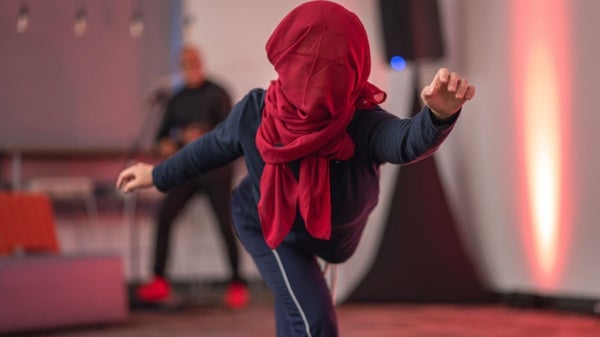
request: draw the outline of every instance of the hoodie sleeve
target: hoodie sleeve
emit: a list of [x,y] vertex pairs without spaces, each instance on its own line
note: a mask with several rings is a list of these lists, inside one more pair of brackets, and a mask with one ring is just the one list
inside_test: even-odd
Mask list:
[[441,120],[435,118],[429,108],[425,108],[413,117],[404,119],[400,118],[381,109],[363,113],[359,123],[364,129],[363,136],[365,140],[361,142],[367,147],[366,151],[371,160],[380,164],[387,162],[397,164],[406,164],[420,160],[430,155],[436,151],[452,130],[459,115],[458,113],[447,119]]

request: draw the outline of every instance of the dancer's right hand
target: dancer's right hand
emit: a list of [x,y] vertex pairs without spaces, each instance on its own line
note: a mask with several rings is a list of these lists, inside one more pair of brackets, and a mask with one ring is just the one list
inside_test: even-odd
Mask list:
[[142,163],[138,163],[123,170],[119,175],[116,184],[117,189],[121,189],[125,193],[133,191],[142,188],[151,187],[153,183],[152,173],[153,165]]

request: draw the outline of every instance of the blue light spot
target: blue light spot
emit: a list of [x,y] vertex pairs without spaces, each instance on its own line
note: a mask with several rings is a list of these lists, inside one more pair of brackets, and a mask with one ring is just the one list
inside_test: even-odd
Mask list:
[[390,63],[391,67],[395,70],[397,71],[401,71],[405,69],[406,67],[406,63],[405,59],[400,56],[395,56],[391,58]]

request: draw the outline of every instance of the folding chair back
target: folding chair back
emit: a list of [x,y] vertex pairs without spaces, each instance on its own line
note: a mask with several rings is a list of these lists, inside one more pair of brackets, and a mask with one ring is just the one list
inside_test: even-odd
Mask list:
[[55,225],[55,220],[51,202],[47,196],[43,194],[11,193],[0,193],[0,256],[14,254],[19,252],[28,253],[59,253],[59,248]]

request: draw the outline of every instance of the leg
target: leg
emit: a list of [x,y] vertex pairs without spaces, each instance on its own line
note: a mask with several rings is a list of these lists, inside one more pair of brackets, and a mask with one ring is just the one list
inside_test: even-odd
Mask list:
[[293,336],[293,331],[291,323],[288,320],[285,313],[285,309],[279,301],[275,301],[274,306],[276,326],[276,336]]
[[284,244],[272,252],[277,263],[273,264],[270,257],[263,257],[262,262],[267,270],[268,277],[264,279],[275,292],[275,300],[283,304],[283,316],[291,323],[293,334],[290,336],[337,336],[337,320],[330,293],[318,263],[313,255],[300,249]]
[[139,287],[136,292],[139,299],[145,302],[154,302],[161,301],[168,298],[171,292],[169,283],[165,277],[165,269],[168,256],[171,230],[173,222],[181,210],[192,197],[196,190],[195,183],[191,181],[180,186],[167,194],[160,207],[157,218],[155,236],[153,278],[151,281]]
[[210,174],[204,177],[202,185],[208,196],[214,211],[217,218],[219,229],[229,263],[230,275],[230,279],[223,300],[224,304],[231,309],[241,309],[247,305],[250,297],[245,280],[241,277],[239,262],[239,249],[231,221],[230,204],[232,172],[229,167],[225,167]]
[[239,269],[239,249],[232,225],[231,221],[230,206],[231,169],[224,172],[218,171],[214,174],[210,174],[203,178],[203,188],[206,192],[216,216],[220,232],[226,251],[231,274],[231,281],[235,281],[239,282],[243,281]]
[[241,196],[244,192],[237,191],[233,199],[232,205],[234,225],[240,239],[253,258],[262,276],[275,295],[276,327],[278,337],[291,336],[332,337],[337,336],[337,318],[331,297],[326,283],[315,257],[310,253],[299,248],[284,243],[274,250],[270,249],[265,242],[254,211],[246,203],[248,199]]
[[153,271],[154,275],[164,277],[169,251],[171,231],[174,220],[181,211],[196,192],[197,188],[194,181],[189,181],[171,191],[167,194],[160,207],[157,218],[157,228],[155,234],[154,263]]

